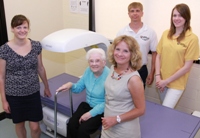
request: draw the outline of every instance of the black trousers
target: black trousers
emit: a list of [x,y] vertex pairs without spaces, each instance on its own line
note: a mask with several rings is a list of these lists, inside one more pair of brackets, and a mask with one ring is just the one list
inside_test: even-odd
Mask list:
[[101,117],[103,117],[103,114],[92,117],[86,121],[85,121],[80,124],[79,125],[79,120],[82,115],[87,112],[91,110],[92,109],[87,102],[82,102],[79,106],[76,111],[70,119],[67,125],[67,138],[90,138],[90,134],[92,134],[98,130],[102,124],[101,121]]
[[139,71],[138,69],[138,71],[143,82],[143,83],[145,89],[146,79],[148,75],[148,70],[146,65],[143,65],[140,69]]

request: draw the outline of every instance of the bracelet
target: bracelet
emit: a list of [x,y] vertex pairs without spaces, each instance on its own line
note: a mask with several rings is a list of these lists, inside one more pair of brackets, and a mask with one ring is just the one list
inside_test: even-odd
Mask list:
[[155,76],[160,76],[160,74],[156,74]]

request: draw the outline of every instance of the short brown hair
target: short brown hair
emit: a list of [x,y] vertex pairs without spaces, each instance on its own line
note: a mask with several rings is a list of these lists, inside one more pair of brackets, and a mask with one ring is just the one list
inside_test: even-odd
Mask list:
[[143,5],[139,2],[133,2],[129,4],[128,8],[128,12],[129,12],[131,8],[139,8],[142,12],[143,10]]
[[11,27],[13,28],[23,24],[25,22],[29,23],[28,24],[28,28],[30,24],[28,17],[27,19],[24,15],[16,15],[12,18],[11,23]]

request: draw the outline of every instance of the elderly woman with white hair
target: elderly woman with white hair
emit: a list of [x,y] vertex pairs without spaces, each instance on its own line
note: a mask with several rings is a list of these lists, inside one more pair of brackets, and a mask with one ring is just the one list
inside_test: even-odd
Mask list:
[[90,134],[94,133],[102,124],[101,122],[101,118],[103,117],[104,108],[105,104],[105,94],[104,83],[109,73],[109,69],[106,65],[106,56],[104,50],[100,48],[92,48],[94,49],[90,49],[87,53],[86,58],[88,60],[89,66],[85,71],[84,74],[77,83],[68,82],[56,90],[59,91],[66,91],[70,89],[71,89],[71,91],[75,93],[79,93],[86,89],[86,102],[82,102],[77,109],[73,115],[70,119],[67,125],[67,138],[90,138]]

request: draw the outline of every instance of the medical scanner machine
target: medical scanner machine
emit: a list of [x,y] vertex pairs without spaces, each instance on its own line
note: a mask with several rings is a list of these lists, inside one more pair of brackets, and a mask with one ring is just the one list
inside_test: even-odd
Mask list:
[[[66,136],[67,132],[67,124],[69,119],[77,108],[79,104],[83,101],[85,101],[85,92],[83,92],[79,94],[73,94],[70,92],[56,92],[56,89],[65,83],[70,81],[74,83],[78,81],[79,79],[80,78],[64,73],[52,78],[48,80],[49,85],[52,96],[51,98],[43,97],[44,91],[44,87],[42,83],[41,82],[41,87],[40,91],[41,95],[41,99],[43,106],[43,113],[44,117],[42,123],[41,122],[42,131],[48,135],[55,138],[57,137],[57,134],[62,136]],[[58,31],[51,34],[45,37],[41,42],[43,48],[50,51],[64,53],[69,52],[75,50],[84,48],[86,51],[90,49],[91,46],[97,46],[102,49],[106,51],[108,46],[110,43],[108,39],[101,35],[97,33],[91,31],[79,29],[65,29]]]

